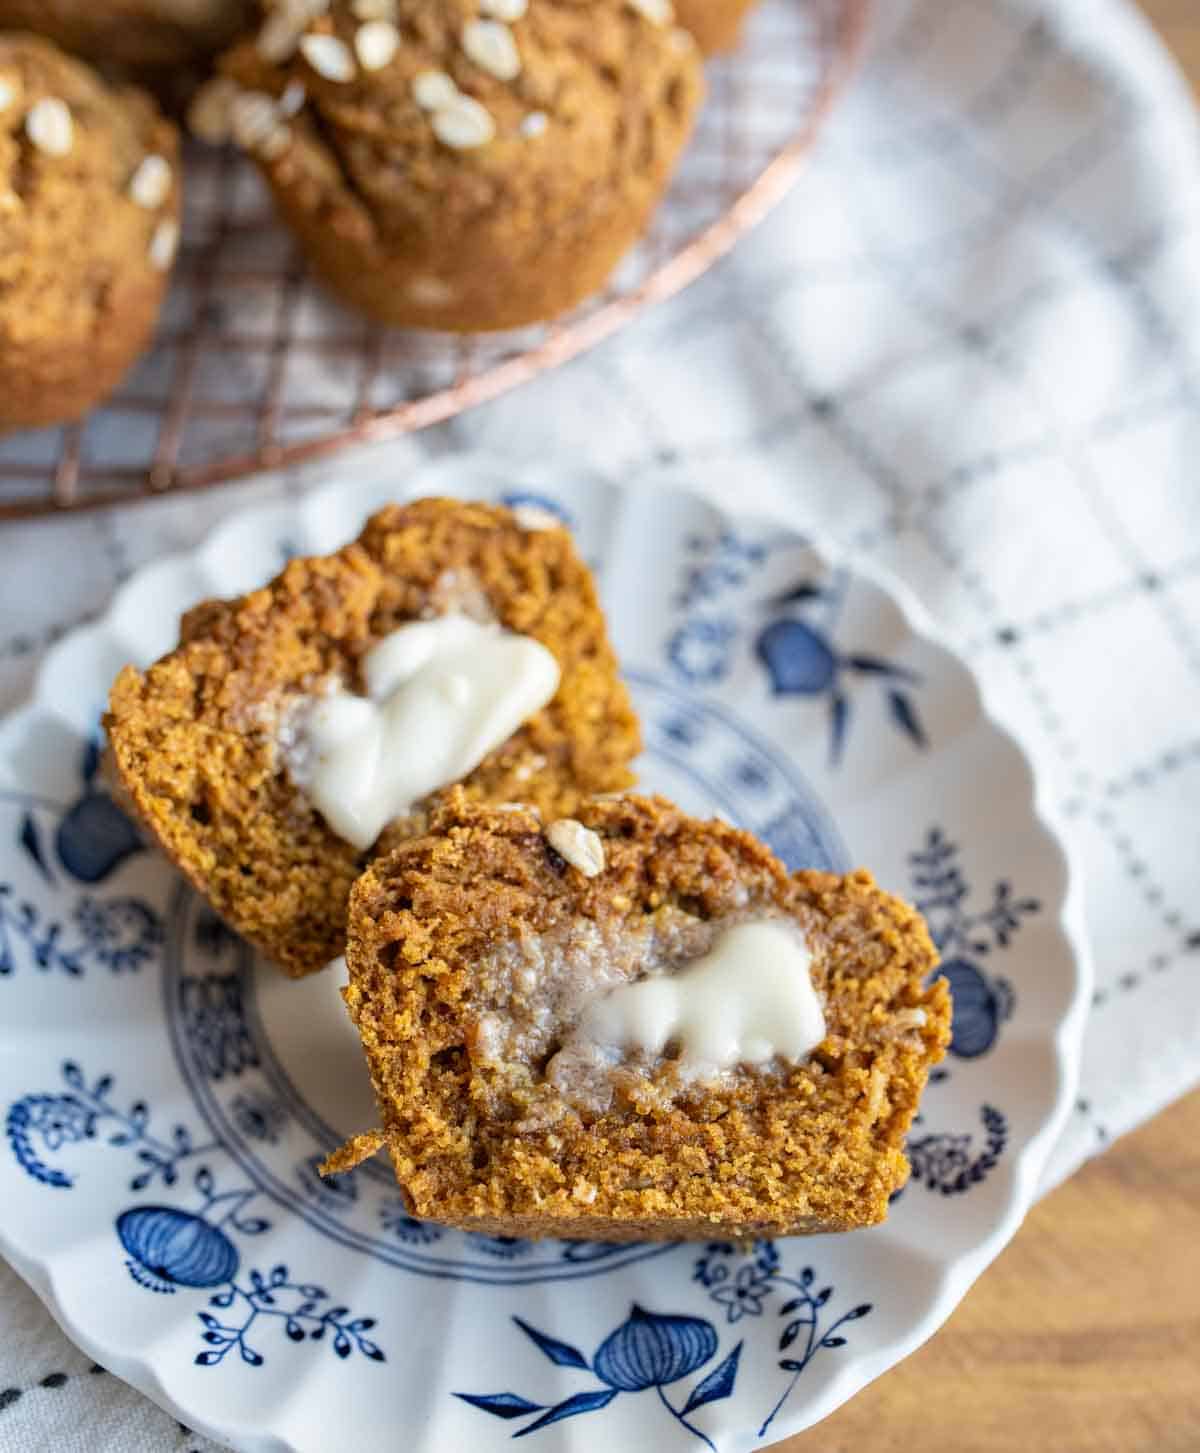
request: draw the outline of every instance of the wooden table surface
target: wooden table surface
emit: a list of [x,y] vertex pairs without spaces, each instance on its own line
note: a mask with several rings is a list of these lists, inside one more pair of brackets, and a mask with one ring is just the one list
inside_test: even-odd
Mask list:
[[[1200,1453],[1200,1095],[1197,1091],[1115,1146],[1036,1206],[1016,1238],[932,1341],[813,1430],[776,1445],[775,1453],[914,1453],[928,1448],[966,1453]],[[1143,5],[1200,91],[1200,0],[1141,0]]]

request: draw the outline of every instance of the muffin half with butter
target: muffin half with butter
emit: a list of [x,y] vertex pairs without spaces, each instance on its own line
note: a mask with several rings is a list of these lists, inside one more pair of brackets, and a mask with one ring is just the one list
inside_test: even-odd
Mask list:
[[257,159],[286,218],[319,276],[348,303],[386,324],[474,332],[510,328],[557,316],[597,290],[648,223],[690,130],[702,89],[700,54],[689,34],[669,22],[669,7],[635,0],[334,0],[330,5],[280,0],[267,9],[260,32],[224,57],[222,78],[198,98],[192,114],[198,131],[213,141],[228,133]]
[[357,540],[329,557],[295,560],[271,583],[237,600],[204,602],[184,616],[179,647],[143,672],[127,666],[113,686],[106,724],[114,767],[139,816],[166,852],[229,923],[294,977],[317,971],[342,952],[350,886],[373,856],[422,824],[431,795],[456,782],[470,801],[526,803],[549,819],[574,812],[591,794],[626,787],[640,740],[638,724],[617,668],[592,578],[565,530],[549,517],[445,498],[386,508],[371,519]]
[[366,1050],[384,1129],[355,1139],[326,1164],[329,1171],[346,1169],[385,1143],[411,1214],[492,1235],[623,1240],[778,1236],[850,1230],[879,1223],[909,1172],[903,1145],[930,1070],[949,1044],[950,1004],[945,980],[928,983],[937,956],[921,915],[877,886],[869,874],[789,873],[765,846],[724,822],[692,820],[664,799],[620,798],[586,803],[566,821],[494,811],[452,791],[434,813],[429,831],[372,864],[350,897],[347,1000]]
[[0,430],[41,426],[76,418],[111,392],[144,347],[155,324],[179,240],[181,189],[177,132],[147,95],[133,88],[110,86],[87,66],[30,34],[0,34]]

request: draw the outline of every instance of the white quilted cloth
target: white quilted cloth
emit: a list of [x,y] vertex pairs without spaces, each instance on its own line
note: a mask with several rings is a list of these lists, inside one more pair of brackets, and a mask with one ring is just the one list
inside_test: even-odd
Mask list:
[[[1050,1170],[1052,1182],[1192,1084],[1200,1071],[1200,505],[1194,462],[1200,453],[1200,181],[1196,120],[1184,85],[1132,6],[1116,0],[886,0],[867,66],[789,201],[706,280],[590,356],[444,428],[388,448],[397,472],[418,456],[478,446],[518,462],[563,455],[640,484],[685,483],[748,509],[780,510],[873,556],[906,579],[981,671],[996,707],[1033,754],[1087,871],[1088,923],[1099,972],[1079,1105]],[[198,540],[231,509],[316,483],[318,472],[91,518],[8,527],[0,535],[0,708],[19,703],[47,644],[101,608],[118,580],[145,561]],[[15,1276],[0,1267],[0,1451],[156,1453],[205,1445],[71,1347]]]

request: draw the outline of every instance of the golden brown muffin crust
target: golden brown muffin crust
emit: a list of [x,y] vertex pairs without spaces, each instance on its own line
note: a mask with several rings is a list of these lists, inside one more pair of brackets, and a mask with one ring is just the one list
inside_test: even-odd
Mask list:
[[205,602],[184,616],[179,647],[143,673],[127,666],[113,686],[106,726],[117,770],[139,813],[168,854],[231,924],[294,976],[319,970],[342,950],[348,894],[367,857],[336,836],[292,783],[276,751],[275,732],[282,700],[335,677],[356,688],[361,659],[381,638],[404,623],[446,609],[464,589],[472,602],[480,590],[502,625],[541,641],[559,661],[562,677],[555,698],[469,774],[464,787],[470,799],[531,802],[552,815],[571,812],[583,796],[629,784],[628,764],[640,748],[639,728],[608,641],[592,578],[565,529],[526,530],[504,507],[427,498],[374,514],[357,540],[332,556],[295,560],[270,584],[237,600]]
[[[290,83],[303,85],[308,104],[257,150],[281,209],[324,279],[349,302],[386,322],[435,328],[481,330],[516,326],[559,313],[596,289],[642,229],[668,180],[700,99],[702,83],[697,49],[684,32],[656,26],[623,0],[537,0],[508,28],[519,53],[520,71],[503,80],[467,56],[463,28],[481,18],[475,0],[399,0],[395,24],[401,41],[393,59],[380,71],[356,67],[351,80],[334,80],[318,73],[300,52],[273,66],[250,39],[226,56],[222,67],[244,90],[279,98]],[[449,146],[435,134],[434,116],[414,98],[414,78],[437,71],[487,111],[496,133],[485,145]],[[352,58],[359,24],[348,0],[336,0],[329,13],[309,26],[311,35],[337,37]]]
[[[908,1176],[902,1147],[929,1070],[948,1044],[950,1008],[944,980],[925,985],[937,957],[921,917],[861,871],[845,877],[807,871],[790,875],[761,843],[720,821],[698,822],[661,798],[590,801],[575,816],[603,839],[606,868],[591,880],[552,851],[535,816],[479,808],[452,791],[434,813],[430,832],[375,861],[353,889],[349,916],[347,1004],[363,1039],[396,1175],[414,1214],[470,1228],[523,1236],[554,1235],[610,1240],[799,1233],[857,1228],[884,1220],[890,1195]],[[648,915],[681,909],[701,919],[784,914],[802,928],[813,955],[813,983],[824,1004],[828,1034],[809,1061],[779,1076],[743,1069],[733,1084],[695,1088],[671,1101],[636,1091],[620,1096],[606,1112],[547,1115],[543,1126],[526,1112],[553,1097],[536,1076],[523,1088],[478,1050],[482,1014],[479,968],[499,944],[581,918],[638,929]]]
[[164,70],[207,57],[231,42],[253,14],[251,0],[0,0],[0,29],[34,32],[105,71],[115,67],[149,80],[158,80]]
[[744,18],[756,0],[675,0],[674,6],[676,21],[693,35],[703,52],[709,54],[730,49],[736,45]]
[[[0,35],[0,89],[9,99],[0,109],[0,428],[37,426],[75,417],[113,389],[145,343],[155,321],[168,275],[153,243],[158,228],[177,226],[180,198],[177,133],[143,92],[109,86],[85,66],[31,35]],[[65,104],[70,114],[70,146],[61,156],[36,145],[29,132],[29,114],[45,102]],[[170,188],[157,206],[140,205],[130,194],[130,183],[147,156],[161,156],[170,164]]]

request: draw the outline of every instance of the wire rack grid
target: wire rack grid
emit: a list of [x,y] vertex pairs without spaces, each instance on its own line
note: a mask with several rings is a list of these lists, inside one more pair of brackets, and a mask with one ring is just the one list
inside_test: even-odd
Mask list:
[[430,425],[502,393],[600,342],[644,308],[692,282],[775,204],[787,189],[857,54],[869,0],[764,0],[750,18],[740,48],[709,64],[709,97],[673,184],[647,232],[601,293],[564,320],[502,334],[458,336],[383,329],[341,308],[309,278],[286,230],[273,217],[269,198],[252,164],[232,153],[190,145],[187,153],[183,246],[153,342],[111,399],[79,423],[0,437],[0,520],[91,508],[211,485]]

